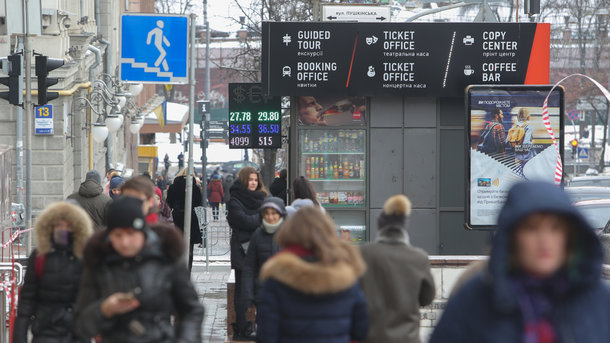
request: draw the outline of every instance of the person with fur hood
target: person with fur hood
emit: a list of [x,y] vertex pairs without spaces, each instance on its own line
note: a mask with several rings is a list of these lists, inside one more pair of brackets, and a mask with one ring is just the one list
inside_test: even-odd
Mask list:
[[108,210],[106,231],[96,233],[86,246],[84,256],[85,268],[75,313],[75,326],[80,337],[89,338],[101,335],[103,342],[124,343],[200,343],[204,311],[185,265],[184,254],[184,243],[179,231],[171,226],[164,224],[147,225],[142,210],[142,200],[123,196],[111,204]]
[[257,305],[260,301],[259,287],[260,289],[259,276],[260,270],[265,262],[273,255],[279,251],[279,247],[273,240],[275,234],[282,224],[286,215],[286,211],[283,200],[278,197],[267,197],[260,208],[262,220],[262,224],[252,235],[246,256],[242,273],[242,279],[243,283],[242,290],[242,297],[249,304],[253,304]]
[[285,222],[275,236],[275,240],[283,249],[264,264],[261,273],[262,286],[261,301],[257,315],[258,327],[256,337],[258,343],[290,343],[294,342],[323,343],[345,343],[364,339],[368,330],[369,322],[365,299],[357,280],[365,272],[365,265],[358,249],[338,237],[333,222],[316,207],[306,207],[301,209]]
[[34,342],[45,343],[62,343],[85,342],[78,339],[73,329],[73,315],[72,310],[76,302],[76,295],[79,289],[80,280],[83,269],[83,252],[86,242],[93,233],[92,222],[87,213],[81,208],[68,202],[57,202],[48,206],[37,218],[34,229],[34,235],[37,248],[30,254],[23,286],[20,292],[14,329],[13,343],[27,343],[28,328],[31,328]]
[[378,218],[378,234],[375,242],[362,247],[361,252],[368,269],[361,279],[360,283],[366,298],[371,324],[367,338],[362,342],[369,343],[377,342],[392,343],[419,343],[420,307],[428,305],[433,301],[435,294],[435,287],[433,277],[431,273],[428,255],[422,250],[411,245],[407,229],[408,217],[411,211],[411,203],[406,196],[399,194],[391,197],[385,202],[383,211]]

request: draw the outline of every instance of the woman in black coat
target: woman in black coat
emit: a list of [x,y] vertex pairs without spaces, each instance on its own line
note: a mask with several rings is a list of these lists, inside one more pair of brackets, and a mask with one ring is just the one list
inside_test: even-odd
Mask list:
[[[174,224],[184,233],[185,198],[186,190],[186,181],[187,169],[185,168],[180,171],[174,179],[168,190],[166,202],[172,210],[172,216]],[[202,206],[202,200],[201,191],[194,177],[193,178],[192,205],[191,215],[190,240],[191,247],[189,250],[189,270],[191,270],[193,258],[193,245],[202,243],[202,235],[199,226],[198,218],[194,210],[195,207]]]
[[86,246],[84,257],[85,267],[75,313],[75,327],[80,337],[87,338],[101,335],[103,342],[124,343],[201,343],[201,330],[204,311],[183,260],[184,246],[182,236],[175,228],[160,223],[147,228],[141,209],[142,202],[135,198],[124,197],[111,204],[108,210],[107,229],[94,235]]
[[79,207],[66,202],[57,202],[47,207],[38,218],[35,225],[35,236],[37,247],[30,256],[23,286],[20,293],[14,330],[14,343],[27,343],[28,326],[30,327],[34,338],[34,342],[47,343],[61,343],[84,342],[78,340],[73,332],[72,319],[72,310],[75,304],[83,267],[82,259],[84,246],[93,232],[91,221],[86,212]]
[[248,304],[253,304],[257,305],[260,301],[259,292],[260,285],[259,278],[260,271],[264,263],[273,255],[279,251],[279,247],[273,240],[275,234],[282,224],[286,215],[286,211],[283,200],[278,197],[268,197],[261,207],[262,224],[253,234],[249,245],[242,273],[242,296]]
[[230,242],[231,250],[231,266],[235,271],[235,294],[234,298],[236,315],[236,322],[234,326],[234,339],[238,340],[243,339],[251,339],[254,331],[252,323],[246,322],[246,315],[247,305],[246,300],[241,298],[242,275],[242,271],[246,254],[251,237],[254,232],[259,226],[261,222],[259,210],[267,194],[265,190],[259,173],[253,167],[245,167],[239,171],[237,181],[236,179],[230,189],[231,198],[228,204],[228,212],[227,219],[231,229],[231,238]]

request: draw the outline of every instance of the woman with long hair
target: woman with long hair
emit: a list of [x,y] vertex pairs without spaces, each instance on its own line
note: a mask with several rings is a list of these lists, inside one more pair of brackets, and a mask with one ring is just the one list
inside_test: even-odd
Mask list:
[[314,206],[318,208],[323,212],[325,212],[325,210],[321,205],[317,198],[317,194],[309,180],[302,176],[299,176],[293,180],[292,187],[292,192],[294,196],[293,202],[286,209],[289,216],[297,212],[301,208]]
[[275,240],[283,249],[264,264],[261,273],[261,279],[264,283],[261,294],[261,301],[257,315],[257,342],[273,342],[344,343],[365,339],[369,324],[365,300],[358,281],[366,269],[359,250],[339,238],[334,225],[330,219],[316,207],[304,207],[289,218],[275,235]]
[[[185,198],[186,190],[186,177],[189,173],[186,167],[177,174],[168,190],[166,202],[172,210],[172,216],[174,224],[184,233]],[[201,191],[198,180],[193,175],[192,207],[191,212],[190,237],[189,262],[189,271],[192,267],[193,255],[193,245],[202,243],[202,237],[198,222],[198,218],[194,210],[195,207],[202,205],[202,198]]]
[[228,204],[228,212],[227,219],[231,229],[231,237],[230,241],[231,253],[231,266],[235,271],[235,292],[234,301],[236,316],[236,322],[234,325],[234,340],[253,340],[254,330],[252,323],[246,322],[247,300],[242,298],[242,272],[247,251],[252,235],[260,225],[261,219],[259,210],[267,194],[260,175],[257,170],[251,167],[245,167],[240,170],[236,179],[230,189],[230,200]]

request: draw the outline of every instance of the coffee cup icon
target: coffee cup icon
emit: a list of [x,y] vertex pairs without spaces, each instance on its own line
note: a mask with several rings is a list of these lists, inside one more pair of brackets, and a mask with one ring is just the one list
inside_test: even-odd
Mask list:
[[475,71],[474,72],[474,68],[473,70],[470,65],[466,65],[464,71],[464,75],[468,76],[473,75]]

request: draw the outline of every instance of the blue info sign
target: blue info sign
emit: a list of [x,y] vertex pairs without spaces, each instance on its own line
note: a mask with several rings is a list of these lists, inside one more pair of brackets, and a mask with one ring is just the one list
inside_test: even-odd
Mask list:
[[35,113],[35,135],[53,135],[54,131],[53,130],[53,106],[49,104],[50,105],[39,106],[35,107],[34,111]]
[[121,56],[120,60],[121,72],[121,80],[128,82],[159,83],[188,83],[188,17],[172,15],[138,15],[130,14],[121,16]]

